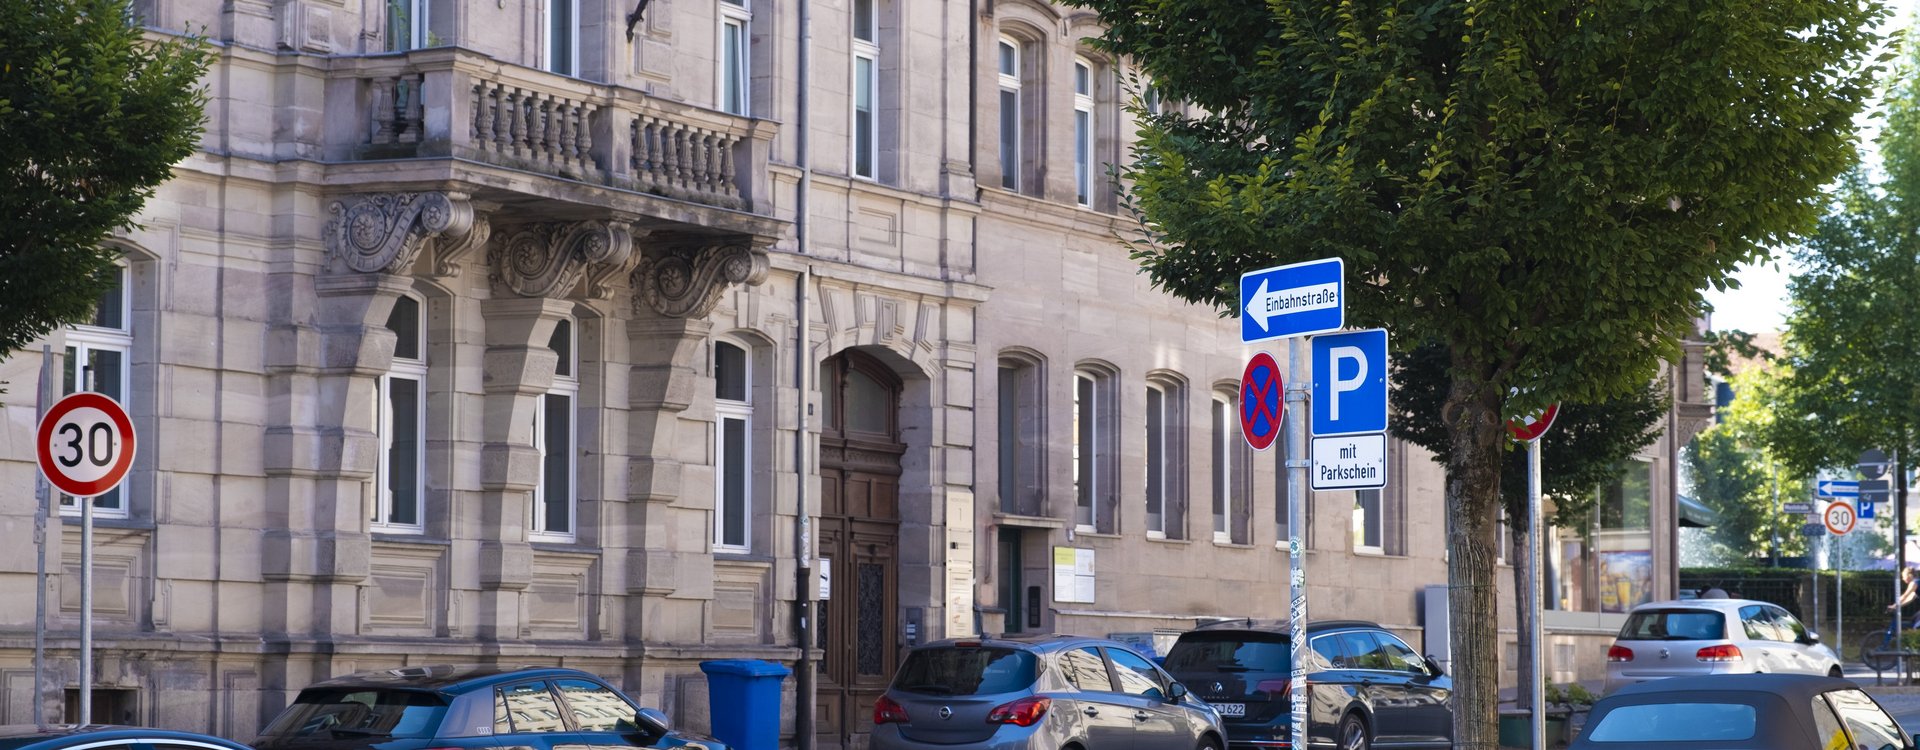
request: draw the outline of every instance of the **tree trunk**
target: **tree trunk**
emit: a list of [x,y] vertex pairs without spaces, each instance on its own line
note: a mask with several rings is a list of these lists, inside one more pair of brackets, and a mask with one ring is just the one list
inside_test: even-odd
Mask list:
[[[1493,750],[1497,747],[1498,669],[1497,585],[1495,575],[1496,532],[1501,452],[1507,437],[1501,418],[1502,396],[1478,377],[1455,377],[1442,412],[1451,440],[1451,452],[1447,459],[1448,560],[1450,645],[1454,674],[1453,724],[1454,747],[1460,750]],[[1483,372],[1455,354],[1455,373]]]

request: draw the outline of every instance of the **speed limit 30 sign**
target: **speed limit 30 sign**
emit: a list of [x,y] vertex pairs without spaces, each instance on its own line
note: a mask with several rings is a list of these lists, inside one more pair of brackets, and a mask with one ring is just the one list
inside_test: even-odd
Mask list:
[[1846,535],[1854,528],[1856,521],[1856,514],[1852,505],[1844,501],[1838,501],[1830,504],[1823,513],[1823,520],[1828,531],[1835,535]]
[[41,420],[38,431],[37,456],[40,468],[51,484],[63,492],[76,497],[93,497],[109,492],[124,479],[133,462],[136,444],[133,426],[125,409],[111,397],[96,392],[80,392],[64,397],[53,405]]

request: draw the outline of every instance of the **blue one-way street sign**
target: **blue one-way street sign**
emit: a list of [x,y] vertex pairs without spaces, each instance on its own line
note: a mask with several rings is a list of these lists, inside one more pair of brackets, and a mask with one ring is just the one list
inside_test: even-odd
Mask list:
[[1383,432],[1388,424],[1387,408],[1388,334],[1383,328],[1317,336],[1311,340],[1312,402],[1311,434],[1315,437],[1378,432]]
[[1337,257],[1253,271],[1242,275],[1240,285],[1240,315],[1243,343],[1248,343],[1336,331],[1344,326],[1344,263]]
[[1850,480],[1819,480],[1816,485],[1816,495],[1820,497],[1833,498],[1850,498],[1859,496],[1859,482]]

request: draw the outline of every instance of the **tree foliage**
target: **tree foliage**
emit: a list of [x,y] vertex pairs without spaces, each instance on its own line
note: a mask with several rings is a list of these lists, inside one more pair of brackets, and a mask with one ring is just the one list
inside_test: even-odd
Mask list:
[[1788,471],[1764,440],[1776,415],[1769,406],[1780,382],[1770,369],[1754,369],[1731,378],[1736,395],[1732,403],[1718,411],[1719,423],[1700,433],[1682,453],[1694,482],[1694,498],[1716,511],[1721,521],[1705,532],[1711,541],[1713,559],[1727,562],[1755,560],[1771,550],[1782,557],[1805,554],[1805,541],[1798,528],[1804,519],[1779,512],[1777,503],[1811,498],[1810,474]]
[[1178,297],[1232,311],[1241,272],[1266,266],[1338,255],[1347,261],[1349,324],[1387,327],[1399,341],[1435,341],[1447,347],[1450,388],[1438,416],[1447,429],[1450,606],[1457,681],[1456,746],[1479,750],[1493,746],[1496,677],[1492,553],[1505,417],[1532,412],[1549,401],[1599,403],[1645,387],[1695,324],[1705,286],[1725,287],[1730,271],[1809,228],[1820,212],[1819,189],[1853,161],[1852,120],[1870,93],[1876,3],[1853,0],[1690,0],[1619,3],[1438,0],[1070,0],[1098,12],[1106,47],[1140,64],[1166,98],[1192,103],[1195,113],[1147,117],[1124,177],[1141,224],[1131,249],[1155,285]]
[[100,244],[110,231],[127,226],[156,188],[195,147],[203,117],[203,97],[197,86],[210,58],[207,46],[192,40],[151,41],[128,15],[125,0],[37,0],[0,3],[0,357],[67,323],[84,320],[113,281],[107,272],[118,254]]

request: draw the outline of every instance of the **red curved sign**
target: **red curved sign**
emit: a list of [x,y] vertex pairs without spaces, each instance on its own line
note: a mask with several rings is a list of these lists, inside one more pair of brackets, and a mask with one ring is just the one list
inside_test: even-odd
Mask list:
[[1507,429],[1515,440],[1526,442],[1538,439],[1546,433],[1557,416],[1559,404],[1555,403],[1532,417],[1522,419],[1508,420]]
[[1263,351],[1253,354],[1243,373],[1240,390],[1239,417],[1245,439],[1254,450],[1263,451],[1271,447],[1281,433],[1284,411],[1284,381],[1277,363],[1269,353]]
[[134,429],[126,410],[111,397],[96,392],[81,392],[66,396],[54,404],[42,419],[37,430],[37,460],[41,470],[56,489],[76,497],[94,497],[110,491],[124,479],[133,462],[136,445]]

